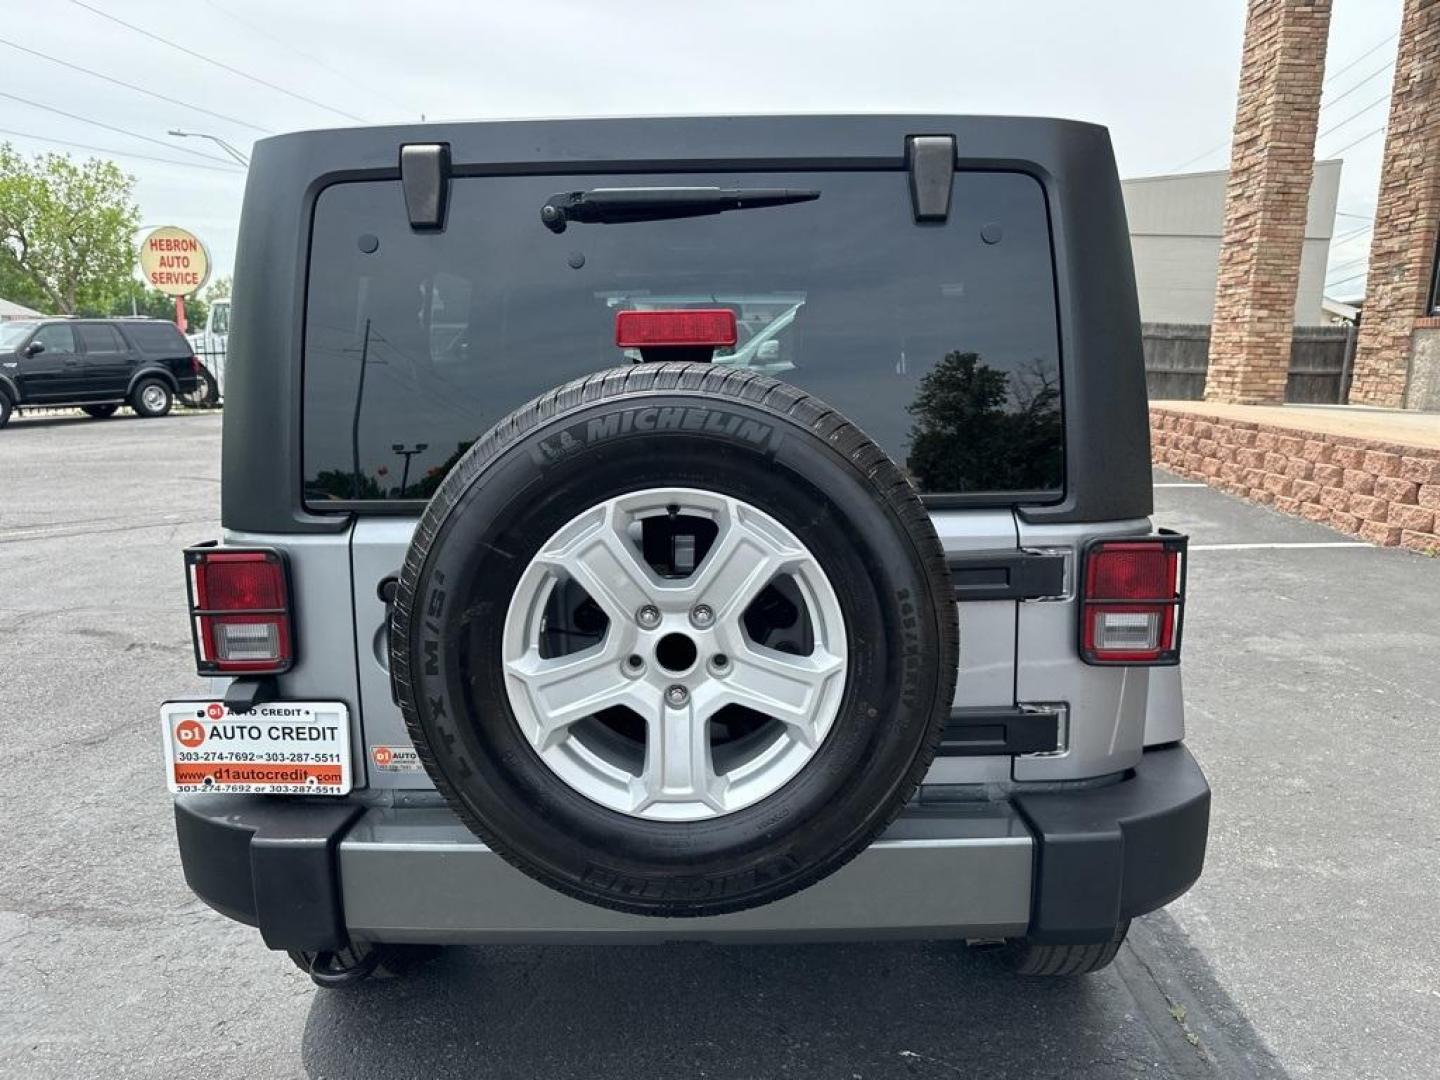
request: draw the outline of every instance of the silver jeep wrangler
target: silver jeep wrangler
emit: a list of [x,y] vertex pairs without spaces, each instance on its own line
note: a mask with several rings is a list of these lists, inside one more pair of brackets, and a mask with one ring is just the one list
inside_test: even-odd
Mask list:
[[929,115],[527,121],[355,129],[287,135],[258,143],[245,194],[224,420],[222,539],[185,552],[197,666],[214,680],[213,699],[166,702],[162,727],[183,867],[193,891],[329,986],[347,985],[423,945],[509,941],[949,937],[987,943],[1024,973],[1084,974],[1112,960],[1132,918],[1170,902],[1200,875],[1210,790],[1185,746],[1179,670],[1186,540],[1153,528],[1145,395],[1131,257],[1109,137],[1102,127],[1052,120]]

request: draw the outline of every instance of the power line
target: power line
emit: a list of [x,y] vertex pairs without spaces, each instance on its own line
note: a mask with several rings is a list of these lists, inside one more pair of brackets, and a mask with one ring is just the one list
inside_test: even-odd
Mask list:
[[217,165],[209,165],[175,159],[142,154],[89,144],[65,140],[24,132],[0,128],[0,134],[29,139],[52,144],[100,152],[119,157],[126,157],[186,167],[233,174],[244,174],[242,169]]
[[1363,234],[1372,231],[1375,223],[1371,223],[1336,237],[1332,237],[1331,243],[1332,247],[1337,244],[1346,242]]
[[47,105],[4,91],[0,91],[0,96],[61,116],[108,130],[206,160],[226,164],[231,164],[222,158],[176,145],[100,121],[92,119]]
[[71,3],[134,32],[242,78],[321,109],[360,123],[366,122],[363,118],[323,103],[236,68],[130,23],[79,0],[70,0]]
[[1317,135],[1317,140],[1348,124],[1376,106],[1388,102],[1391,96],[1387,90],[1387,93],[1351,115],[1345,119],[1327,127]]
[[1226,140],[1176,166],[1172,167],[1169,172],[1179,172],[1196,163],[1208,157],[1216,151],[1226,148],[1230,145],[1230,139]]
[[1337,281],[1326,282],[1322,288],[1329,290],[1336,288],[1347,283],[1365,278],[1368,274],[1368,270]]
[[1365,255],[1331,266],[1327,268],[1327,273],[1332,274],[1349,269],[1351,267],[1363,264],[1368,263],[1369,259],[1368,251]]
[[[1339,77],[1379,50],[1398,38],[1399,34],[1396,32],[1385,38],[1328,76],[1322,83],[1322,90],[1333,83]],[[1230,142],[1229,138],[1173,168],[1169,172],[1177,172],[1209,156],[1215,152],[1228,146]],[[1362,85],[1377,73],[1373,73],[1355,86]],[[1387,69],[1393,61],[1386,64]]]
[[369,85],[360,81],[343,71],[333,67],[321,59],[297,48],[287,39],[271,33],[233,13],[227,8],[211,0],[206,0],[207,5],[224,15],[232,21],[259,36],[284,47],[294,54],[312,63],[352,85],[388,102],[393,106],[403,111],[419,113],[422,111],[399,101]]
[[1329,102],[1321,103],[1320,108],[1321,112],[1337,104],[1354,93],[1376,76],[1381,74],[1393,67],[1395,61],[1391,60],[1352,86],[1338,97]]
[[1325,156],[1328,157],[1338,157],[1355,146],[1371,138],[1375,135],[1384,132],[1389,124],[1383,124],[1376,128],[1347,144],[1343,147]]
[[1324,85],[1328,85],[1341,75],[1355,67],[1362,61],[1372,55],[1391,42],[1396,40],[1399,35],[1398,31],[1385,38],[1365,52],[1361,54],[1325,79]]
[[0,37],[0,44],[56,64],[171,104],[177,105],[198,112],[265,134],[271,133],[269,130],[249,122],[204,108],[104,74],[30,48]]

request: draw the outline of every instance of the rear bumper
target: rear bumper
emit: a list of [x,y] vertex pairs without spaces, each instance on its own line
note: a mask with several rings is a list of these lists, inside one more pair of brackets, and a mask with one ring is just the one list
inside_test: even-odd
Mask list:
[[504,862],[443,808],[366,807],[360,804],[225,796],[180,796],[174,803],[186,881],[203,901],[232,918],[258,927],[272,949],[337,949],[348,939],[416,943],[584,940],[808,940],[898,937],[1019,937],[1058,942],[1107,941],[1120,921],[1160,907],[1188,889],[1202,869],[1208,824],[1209,787],[1191,754],[1178,745],[1147,751],[1130,777],[1104,787],[1018,793],[1005,801],[920,801],[907,808],[880,839],[840,871],[800,894],[745,912],[695,919],[660,919],[625,914],[587,905],[543,887]]

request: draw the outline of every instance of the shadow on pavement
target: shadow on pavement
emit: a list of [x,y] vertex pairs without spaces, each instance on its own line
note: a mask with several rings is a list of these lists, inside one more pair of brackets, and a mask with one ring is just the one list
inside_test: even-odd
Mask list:
[[[1162,953],[1142,965],[1128,947],[1115,967],[1087,980],[1021,980],[956,942],[787,946],[513,946],[454,949],[406,979],[316,994],[305,1030],[302,1061],[311,1077],[582,1077],[591,1080],[613,1077],[954,1077],[1015,1078],[1237,1075],[1186,1040],[1151,967],[1167,963]],[[1281,1075],[1267,1067],[1251,1075]]]

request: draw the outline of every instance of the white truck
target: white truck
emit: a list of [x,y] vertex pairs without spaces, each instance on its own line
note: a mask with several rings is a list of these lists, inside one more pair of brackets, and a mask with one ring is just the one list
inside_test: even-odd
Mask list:
[[205,367],[202,371],[201,404],[216,405],[223,397],[225,386],[225,365],[228,343],[230,320],[230,298],[214,300],[209,306],[204,329],[187,337],[196,355]]

